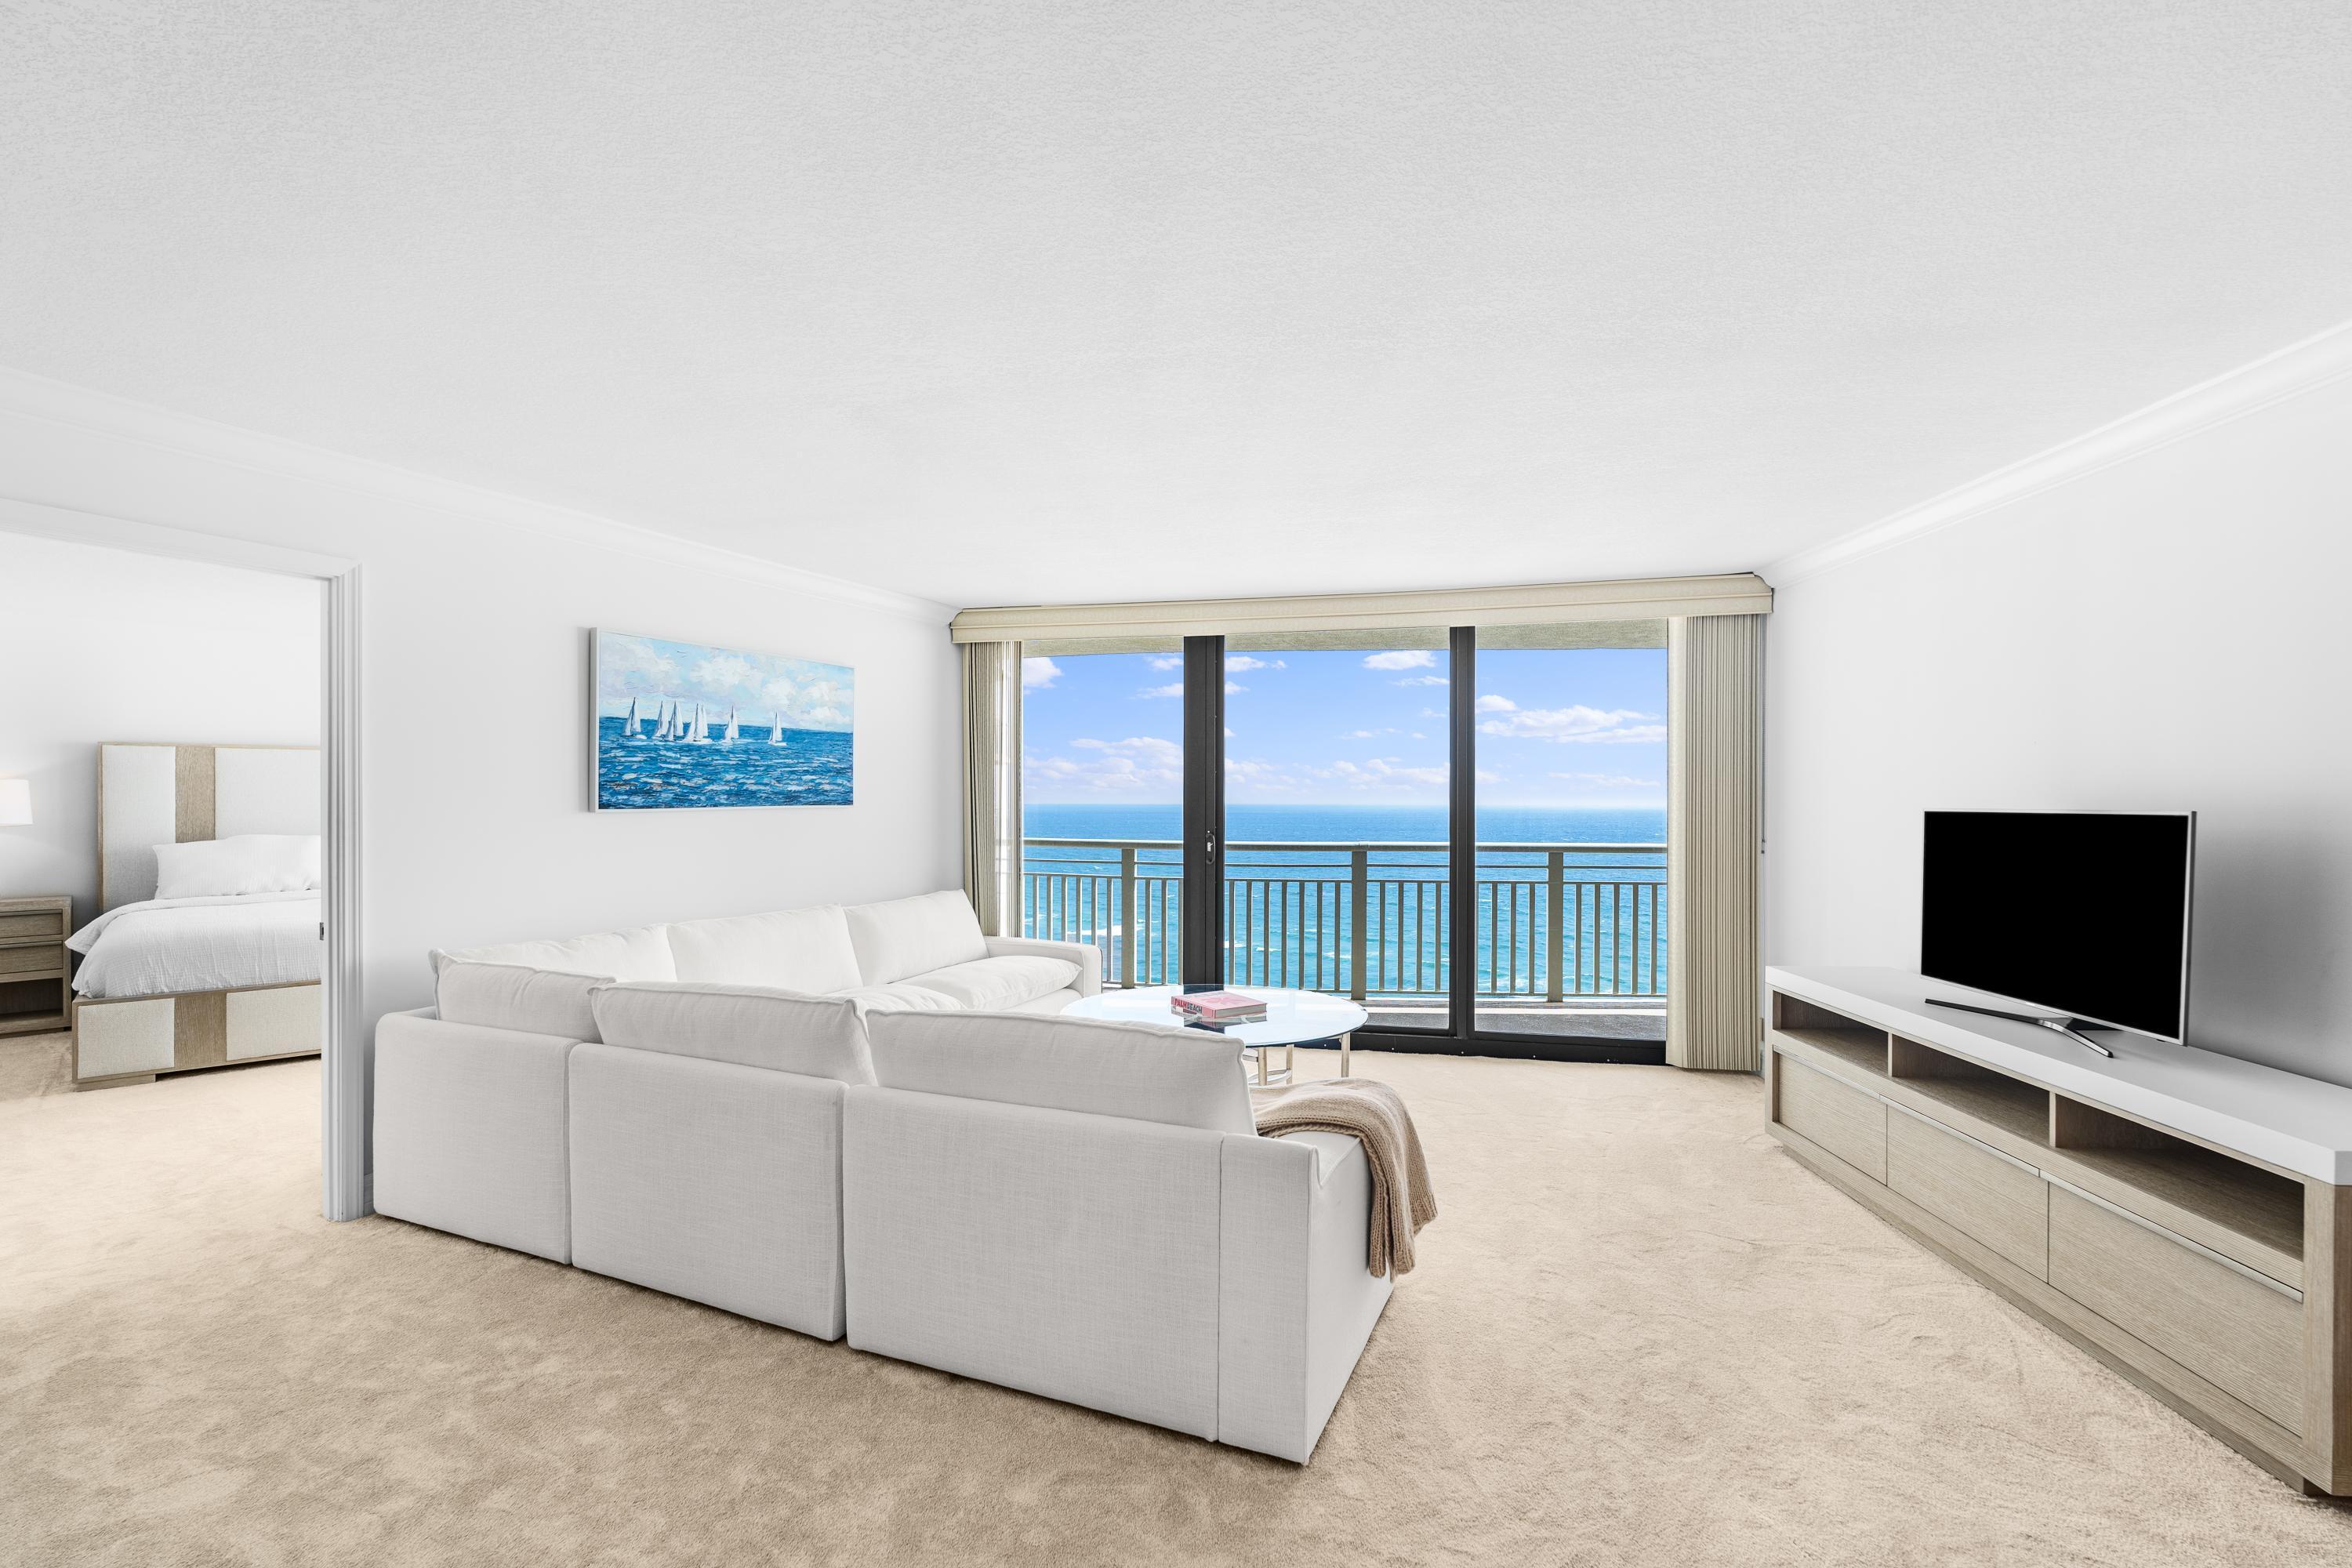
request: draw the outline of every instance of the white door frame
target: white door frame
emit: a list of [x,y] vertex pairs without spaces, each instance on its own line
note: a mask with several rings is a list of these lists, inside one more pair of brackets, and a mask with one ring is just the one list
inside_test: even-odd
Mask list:
[[353,1219],[371,1212],[367,1140],[370,1103],[362,979],[361,733],[361,566],[350,559],[0,497],[0,531],[313,579],[322,583],[322,860],[326,931],[320,1159],[322,1214],[330,1220]]

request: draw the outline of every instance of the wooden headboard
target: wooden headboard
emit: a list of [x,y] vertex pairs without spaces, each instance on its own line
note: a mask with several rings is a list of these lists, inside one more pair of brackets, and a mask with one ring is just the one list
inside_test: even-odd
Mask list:
[[148,743],[102,743],[99,749],[99,814],[100,900],[101,910],[152,898],[158,879],[153,846],[250,834],[318,834],[320,829],[320,780],[318,747]]

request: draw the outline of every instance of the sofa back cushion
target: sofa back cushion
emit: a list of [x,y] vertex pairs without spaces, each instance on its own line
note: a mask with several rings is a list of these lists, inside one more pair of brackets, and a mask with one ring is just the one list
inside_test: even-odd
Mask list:
[[722,1061],[856,1084],[874,1083],[863,1008],[848,999],[811,996],[776,989],[672,982],[607,984],[594,989],[592,999],[596,1024],[606,1045]]
[[564,973],[601,976],[624,982],[658,982],[677,979],[666,926],[655,925],[565,939],[517,942],[454,952],[435,952],[431,956],[436,973],[452,963],[467,962],[520,966]]
[[851,907],[845,911],[864,984],[887,985],[910,977],[987,956],[987,946],[971,905],[961,891],[945,891],[907,899]]
[[856,988],[863,979],[842,908],[827,905],[792,910],[675,923],[667,928],[677,982],[778,989],[810,994],[822,994]]
[[613,978],[570,973],[510,964],[455,961],[442,965],[436,981],[436,1015],[442,1021],[594,1042],[600,1039],[592,1005],[592,992]]
[[1000,1013],[910,1012],[871,1013],[866,1021],[876,1082],[885,1088],[1133,1119],[1248,1135],[1255,1131],[1236,1040],[1181,1027]]

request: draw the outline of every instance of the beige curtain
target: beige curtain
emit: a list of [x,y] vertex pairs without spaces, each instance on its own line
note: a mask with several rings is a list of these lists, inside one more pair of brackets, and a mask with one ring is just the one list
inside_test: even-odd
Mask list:
[[1678,617],[1669,622],[1669,992],[1666,1054],[1669,1064],[1688,1068],[1752,1071],[1759,1066],[1761,1023],[1760,917],[1763,616],[1732,615]]
[[1022,854],[1022,698],[1023,645],[1018,640],[961,644],[963,686],[962,762],[962,840],[964,887],[986,935],[1020,935],[1019,888]]

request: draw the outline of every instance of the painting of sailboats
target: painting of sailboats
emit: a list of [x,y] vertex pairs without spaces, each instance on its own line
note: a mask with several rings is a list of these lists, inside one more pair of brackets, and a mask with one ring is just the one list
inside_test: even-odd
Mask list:
[[595,810],[646,810],[847,805],[854,804],[855,680],[851,667],[599,629],[592,631],[591,807]]

